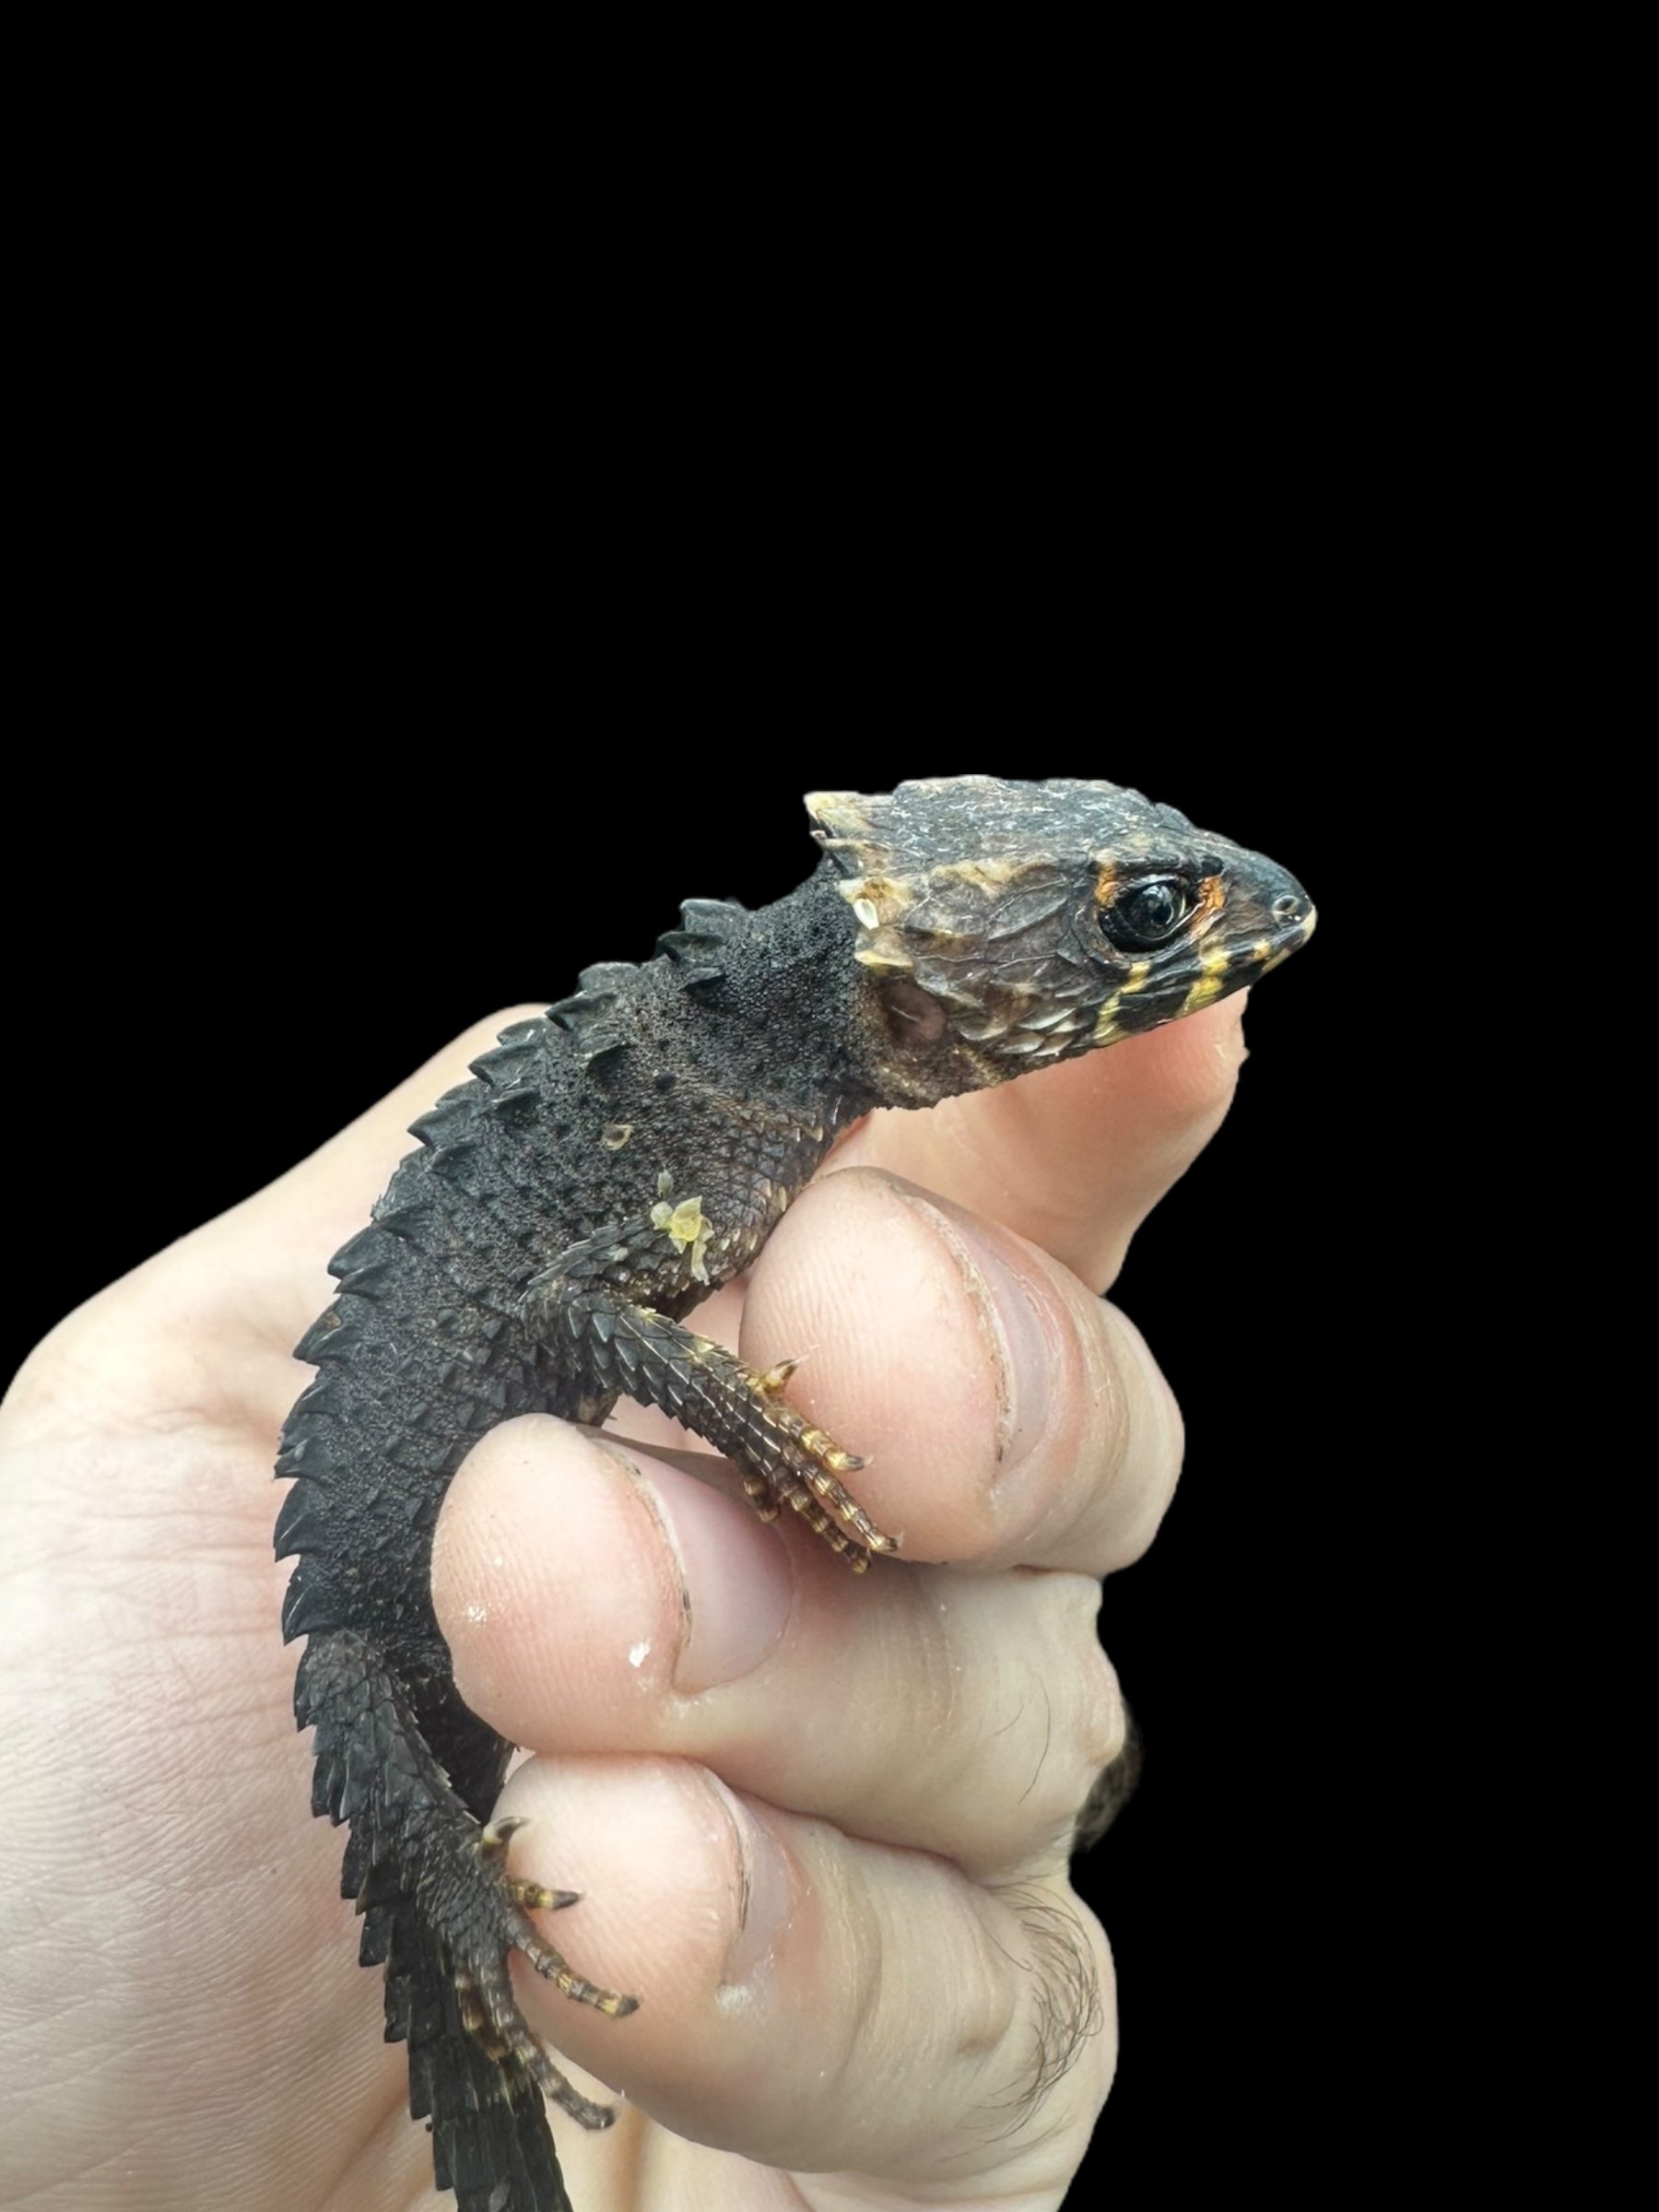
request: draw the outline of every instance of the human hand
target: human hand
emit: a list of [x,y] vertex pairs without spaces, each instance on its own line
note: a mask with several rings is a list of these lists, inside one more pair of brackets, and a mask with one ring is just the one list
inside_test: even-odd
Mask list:
[[[857,1488],[877,1521],[905,1531],[907,1559],[855,1582],[800,1530],[773,1531],[682,1471],[534,1418],[495,1431],[456,1478],[441,1524],[434,1591],[468,1702],[538,1753],[509,1783],[520,1873],[586,1894],[558,1934],[585,1973],[645,2000],[626,2024],[598,2020],[522,1977],[519,1995],[548,2038],[634,2100],[608,2136],[558,2131],[577,2212],[782,2202],[775,2166],[800,2170],[797,2202],[898,2206],[926,2199],[1058,2204],[1110,2079],[1113,2037],[1104,1942],[1065,1885],[1065,1835],[1097,1768],[1122,1741],[1122,1707],[1092,1635],[1097,1577],[1145,1548],[1174,1481],[1179,1423],[1138,1337],[1098,1300],[1135,1224],[1219,1122],[1238,1063],[1236,1000],[1140,1041],[921,1115],[882,1115],[845,1144],[761,1255],[740,1324],[751,1364],[809,1351],[790,1395],[871,1462]],[[435,2204],[427,2136],[406,2120],[405,2057],[381,2041],[378,1979],[356,1968],[338,1884],[339,1838],[306,1818],[310,1753],[293,1732],[271,1539],[275,1433],[305,1376],[288,1351],[331,1290],[320,1262],[364,1220],[418,1114],[495,1032],[484,1024],[302,1167],[102,1293],[40,1347],[0,1414],[0,1557],[6,1561],[0,1693],[15,1771],[0,1888],[9,1970],[0,2006],[13,2046],[5,2203],[308,2208]],[[898,1175],[1002,1226],[984,1229],[888,1179]],[[711,1335],[737,1326],[735,1291],[703,1311]],[[652,1438],[650,1416],[624,1406],[616,1426]],[[1102,2031],[1081,2036],[1093,1970]]]

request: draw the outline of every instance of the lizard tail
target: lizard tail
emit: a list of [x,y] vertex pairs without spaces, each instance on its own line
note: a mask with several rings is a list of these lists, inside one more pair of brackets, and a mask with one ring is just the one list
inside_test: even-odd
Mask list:
[[366,1964],[386,1957],[386,2038],[408,2041],[410,2114],[431,2123],[435,2185],[456,2192],[458,2212],[571,2212],[539,2088],[522,2062],[509,2051],[492,2054],[461,2019],[454,1983],[441,1941],[406,1897],[367,1910],[360,1955]]
[[[313,1810],[351,1825],[340,1886],[365,1917],[359,1955],[363,1965],[385,1964],[386,2039],[408,2043],[411,2113],[430,2123],[436,2183],[457,2193],[457,2212],[571,2212],[532,2061],[540,2057],[524,2032],[522,2051],[506,2045],[482,2015],[476,1980],[464,1973],[425,1901],[423,1875],[443,1868],[455,1883],[484,1879],[473,1840],[477,1821],[432,1752],[397,1681],[364,1640],[348,1630],[312,1633],[296,1678],[296,1718],[314,1727]],[[456,1781],[487,1804],[499,1785],[504,1747],[475,1721],[472,1735],[490,1741],[454,1744]]]

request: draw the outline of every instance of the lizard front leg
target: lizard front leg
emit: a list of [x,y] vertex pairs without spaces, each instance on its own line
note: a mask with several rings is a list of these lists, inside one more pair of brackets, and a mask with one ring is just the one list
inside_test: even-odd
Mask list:
[[525,1319],[562,1369],[587,1389],[657,1406],[743,1467],[745,1492],[762,1519],[772,1520],[786,1504],[857,1571],[866,1569],[871,1552],[896,1553],[900,1540],[879,1529],[841,1478],[865,1465],[810,1422],[782,1395],[793,1361],[763,1374],[663,1312],[651,1300],[677,1301],[696,1296],[695,1285],[712,1281],[704,1261],[711,1226],[695,1198],[671,1209],[665,1200],[637,1222],[575,1246],[529,1285],[524,1302]]

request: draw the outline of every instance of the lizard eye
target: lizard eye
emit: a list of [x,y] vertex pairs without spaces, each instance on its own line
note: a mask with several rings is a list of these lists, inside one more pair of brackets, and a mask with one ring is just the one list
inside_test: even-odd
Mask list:
[[1178,878],[1166,877],[1143,880],[1127,888],[1100,912],[1101,930],[1115,946],[1127,950],[1149,949],[1171,938],[1192,912],[1195,902],[1187,886]]

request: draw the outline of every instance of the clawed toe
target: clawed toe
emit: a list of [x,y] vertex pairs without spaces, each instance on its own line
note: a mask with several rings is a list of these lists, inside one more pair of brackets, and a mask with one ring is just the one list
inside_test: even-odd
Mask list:
[[559,1953],[531,1936],[515,1944],[541,1977],[549,1981],[568,1998],[588,2006],[613,2018],[624,2018],[640,2008],[637,1996],[622,1995],[605,1989],[574,1973]]
[[573,1971],[560,1953],[543,1940],[528,1915],[530,1912],[564,1910],[579,1901],[579,1892],[553,1889],[509,1875],[505,1862],[508,1841],[527,1823],[522,1817],[511,1816],[491,1822],[476,1832],[477,1864],[493,1891],[493,1903],[484,1900],[464,1944],[452,1946],[453,1971],[463,2022],[490,2052],[513,2054],[558,2106],[590,2130],[610,2126],[615,2108],[594,2102],[574,2088],[543,2049],[520,2013],[507,1965],[514,1949],[566,1996],[618,2019],[638,2009],[640,1999],[604,1989]]

